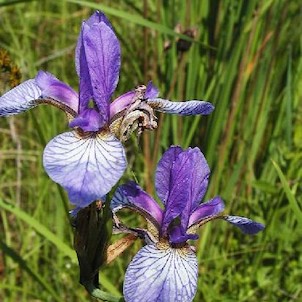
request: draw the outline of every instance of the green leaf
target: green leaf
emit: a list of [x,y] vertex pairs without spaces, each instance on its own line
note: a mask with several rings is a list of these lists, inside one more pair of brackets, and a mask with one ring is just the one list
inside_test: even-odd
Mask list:
[[277,172],[282,184],[283,188],[284,191],[286,195],[290,205],[299,223],[302,225],[302,212],[295,197],[290,188],[287,180],[285,176],[281,170],[279,166],[276,162],[272,160],[272,162]]
[[[67,0],[67,2],[78,4],[83,6],[101,10],[107,14],[115,16],[126,20],[135,24],[143,26],[157,31],[161,33],[180,38],[188,41],[195,42],[201,44],[199,42],[186,35],[177,33],[174,30],[163,25],[146,19],[138,15],[135,15],[122,10],[111,7],[93,2],[81,0]],[[214,48],[207,45],[203,45],[208,48]]]
[[34,218],[30,216],[21,209],[11,204],[7,203],[0,199],[0,208],[2,208],[14,214],[14,215],[22,220],[32,227],[41,235],[47,240],[53,243],[57,248],[59,250],[66,256],[70,258],[73,262],[76,262],[77,260],[74,250],[65,243],[46,227]]
[[0,239],[0,248],[5,254],[11,258],[17,263],[18,263],[21,269],[25,271],[36,281],[47,291],[49,292],[55,301],[61,301],[61,299],[53,289],[49,286],[48,282],[41,277],[37,272],[33,271],[22,257],[14,250],[7,245]]

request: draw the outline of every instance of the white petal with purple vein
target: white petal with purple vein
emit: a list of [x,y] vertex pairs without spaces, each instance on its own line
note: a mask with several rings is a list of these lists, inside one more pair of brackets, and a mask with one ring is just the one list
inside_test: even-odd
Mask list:
[[6,116],[20,113],[28,110],[36,106],[38,104],[34,101],[41,96],[41,89],[37,85],[34,79],[30,79],[22,83],[9,91],[0,97],[0,116]]
[[152,99],[147,99],[146,101],[153,109],[158,111],[172,114],[189,115],[198,115],[196,114],[206,115],[210,114],[214,109],[214,107],[211,103],[204,101],[193,100],[189,101],[180,101],[174,102],[176,101],[171,101],[159,98],[156,98]]
[[120,141],[112,135],[108,133],[97,134],[93,133],[89,136],[85,137],[79,137],[76,132],[67,132],[57,136],[49,142],[44,151],[43,160],[44,166],[46,171],[52,180],[63,186],[68,192],[70,201],[77,206],[84,207],[88,205],[93,201],[99,199],[110,191],[123,174],[127,164],[124,149]]
[[127,302],[188,302],[192,301],[195,295],[197,284],[198,268],[197,259],[195,254],[190,248],[176,249],[169,248],[163,249],[159,249],[154,245],[147,245],[138,252],[129,265],[126,272],[124,284],[124,297]]

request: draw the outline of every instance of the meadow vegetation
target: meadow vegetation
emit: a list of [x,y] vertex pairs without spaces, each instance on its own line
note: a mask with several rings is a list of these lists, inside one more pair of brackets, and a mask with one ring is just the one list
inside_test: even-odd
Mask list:
[[[13,65],[17,66],[24,80],[34,77],[39,69],[47,70],[76,89],[78,80],[74,66],[74,50],[82,19],[87,19],[95,9],[103,10],[111,21],[120,40],[122,49],[122,64],[119,83],[116,93],[118,95],[150,80],[160,89],[160,97],[176,100],[203,99],[212,102],[216,109],[210,116],[195,117],[159,116],[159,128],[151,133],[145,132],[140,139],[133,137],[126,145],[129,166],[121,181],[132,178],[150,193],[154,192],[153,177],[156,164],[164,150],[172,144],[178,144],[185,148],[197,146],[204,152],[212,171],[206,200],[215,195],[223,196],[228,213],[245,216],[265,224],[267,228],[256,236],[247,236],[222,221],[216,221],[205,226],[199,231],[200,238],[196,243],[199,267],[198,291],[194,301],[217,302],[302,301],[302,212],[301,208],[302,148],[302,111],[301,6],[298,0],[236,1],[203,0],[97,1],[88,0],[42,1],[0,1],[0,48],[6,50]],[[76,256],[73,250],[73,232],[67,212],[71,207],[63,190],[48,178],[42,167],[42,153],[47,141],[68,128],[64,114],[55,108],[41,106],[16,117],[0,118],[0,300],[4,302],[53,301],[93,301],[78,282],[78,270]],[[113,294],[120,295],[126,266],[143,243],[138,241],[110,265],[101,269],[100,278],[103,288]],[[11,82],[2,67],[0,90],[1,94],[10,88]],[[134,226],[140,225],[143,220],[129,213],[123,218]],[[189,38],[178,34],[180,24],[182,34],[188,34]]]

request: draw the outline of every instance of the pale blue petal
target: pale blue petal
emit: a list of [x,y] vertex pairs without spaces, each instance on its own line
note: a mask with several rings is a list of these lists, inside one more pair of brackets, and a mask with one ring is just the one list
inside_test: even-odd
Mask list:
[[135,256],[129,265],[126,272],[123,291],[126,302],[189,302],[193,300],[197,287],[198,267],[196,255],[190,248],[180,249],[164,248],[166,249],[159,249],[154,245],[147,245],[140,250]]
[[17,114],[28,110],[38,105],[37,104],[36,100],[41,97],[41,90],[36,83],[34,79],[30,79],[22,83],[4,94],[0,98],[0,116],[7,116]]
[[77,206],[84,207],[106,195],[121,177],[126,167],[126,159],[124,149],[120,141],[109,133],[99,134],[94,133],[81,138],[76,132],[67,132],[57,136],[49,142],[44,151],[43,161],[45,169],[51,179],[64,187],[67,191],[71,202]]
[[256,222],[248,218],[239,216],[224,216],[223,219],[236,226],[241,229],[241,230],[243,233],[252,235],[257,233],[264,229],[265,227],[263,224]]
[[211,103],[204,101],[193,100],[189,101],[180,101],[174,102],[176,101],[171,101],[159,98],[155,98],[153,99],[147,99],[146,102],[155,110],[166,113],[184,115],[207,115],[211,113],[214,109],[214,107]]

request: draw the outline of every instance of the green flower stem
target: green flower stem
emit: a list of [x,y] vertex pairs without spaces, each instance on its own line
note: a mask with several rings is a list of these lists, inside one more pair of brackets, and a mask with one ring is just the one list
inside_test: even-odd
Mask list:
[[86,289],[91,296],[95,298],[103,301],[114,302],[124,302],[124,301],[123,297],[117,297],[103,291],[97,287],[95,286],[93,282],[88,282],[84,284],[82,282],[82,284]]

